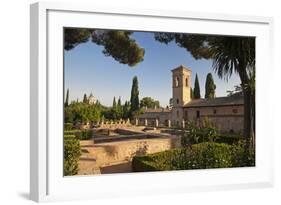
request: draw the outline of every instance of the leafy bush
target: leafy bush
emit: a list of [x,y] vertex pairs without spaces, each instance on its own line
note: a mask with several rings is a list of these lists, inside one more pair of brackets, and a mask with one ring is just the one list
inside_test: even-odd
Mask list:
[[[246,146],[246,141],[244,140],[240,140],[239,142],[232,146],[232,153],[234,157],[233,158],[233,166],[236,167],[240,167],[255,166],[255,149],[251,149],[250,148],[249,153],[244,153],[247,151]],[[245,157],[246,155],[246,159]]]
[[172,161],[172,164],[176,167],[180,168],[181,169],[200,169],[215,168],[219,168],[232,167],[232,157],[231,146],[226,144],[221,143],[206,142],[202,143],[196,144],[191,147],[186,149],[180,157],[179,159],[177,158]]
[[92,129],[86,129],[84,130],[65,130],[64,133],[66,135],[75,135],[76,138],[80,140],[88,140],[92,138],[93,133]]
[[150,171],[157,171],[172,170],[176,169],[171,162],[174,158],[178,158],[182,153],[184,149],[173,149],[171,150],[165,151],[144,156],[137,156],[133,157],[132,164],[133,170],[137,172]]
[[194,123],[190,122],[188,122],[187,126],[188,128],[184,135],[181,138],[181,143],[183,147],[190,146],[188,145],[204,142],[213,142],[218,136],[218,131],[216,127],[206,118],[205,118],[201,124],[200,126],[196,126]]
[[72,130],[73,128],[73,124],[71,123],[64,123],[64,130]]
[[91,105],[86,103],[78,102],[72,102],[71,104],[65,107],[64,108],[64,121],[66,122],[73,123],[82,122],[95,121],[99,121],[101,117],[101,113],[105,108],[101,105],[98,103]]
[[239,135],[235,134],[220,134],[216,136],[214,140],[216,142],[220,143],[224,143],[232,145],[233,144],[237,144],[242,138],[243,140],[243,137]]
[[80,143],[78,139],[73,135],[65,135],[64,138],[64,176],[68,176],[75,175],[78,173],[78,162],[81,155],[80,147]]
[[188,147],[183,148],[179,149],[175,149],[143,156],[134,157],[132,162],[132,166],[134,171],[156,171],[179,170],[199,169],[218,168],[240,167],[247,166],[254,166],[255,162],[254,151],[247,155],[247,159],[245,159],[245,143],[243,142],[234,145],[230,145],[222,143],[208,142],[202,142],[204,143],[195,144]]
[[218,133],[218,129],[207,119],[209,118],[205,118],[202,123],[198,126],[191,122],[188,122],[187,129],[181,138],[181,143],[183,147],[186,147],[191,145],[194,144],[205,142],[213,142],[224,143],[232,145],[233,144],[238,143],[238,141],[242,139],[242,137],[236,134],[220,134]]

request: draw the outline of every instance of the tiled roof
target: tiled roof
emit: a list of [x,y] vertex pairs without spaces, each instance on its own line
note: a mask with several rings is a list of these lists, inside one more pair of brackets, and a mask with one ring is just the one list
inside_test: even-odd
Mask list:
[[244,104],[244,100],[242,95],[232,95],[234,96],[226,97],[220,97],[209,99],[195,99],[191,101],[185,105],[183,106],[186,107],[205,107],[222,106],[240,105],[242,105]]
[[148,108],[144,110],[145,114],[146,112],[149,113],[156,113],[165,112],[169,112],[172,110],[165,108],[158,108],[154,109],[152,108]]
[[177,67],[172,70],[172,71],[181,70],[186,70],[190,72],[191,72],[191,69],[187,67],[183,66],[185,65],[181,65]]

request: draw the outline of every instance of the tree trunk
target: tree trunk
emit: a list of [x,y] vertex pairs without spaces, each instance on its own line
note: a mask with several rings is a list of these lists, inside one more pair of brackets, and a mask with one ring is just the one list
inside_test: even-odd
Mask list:
[[255,105],[254,107],[255,100],[255,96],[249,87],[249,79],[247,75],[246,68],[242,65],[239,69],[239,74],[241,81],[243,93],[244,101],[244,128],[243,135],[246,141],[245,153],[245,157],[246,163],[250,152],[251,146],[251,144],[253,149],[254,138],[254,134],[255,122],[254,117],[255,119]]
[[250,138],[252,138],[254,134],[253,130],[254,126],[254,122],[253,111],[254,108],[252,108],[253,98],[249,89],[244,89],[244,130],[243,134],[246,140],[247,144],[247,148],[250,148],[250,145],[251,141],[254,141]]

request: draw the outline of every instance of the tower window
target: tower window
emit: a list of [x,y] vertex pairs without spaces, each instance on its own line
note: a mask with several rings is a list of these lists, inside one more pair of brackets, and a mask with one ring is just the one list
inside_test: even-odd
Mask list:
[[213,114],[216,114],[217,112],[217,110],[215,108],[213,111]]
[[177,101],[176,99],[177,104],[179,104],[179,99],[177,97]]
[[185,81],[186,87],[188,87],[188,78],[186,78]]
[[175,86],[178,87],[179,85],[179,78],[177,76],[175,79]]
[[200,118],[200,111],[198,109],[196,112],[196,117],[199,118]]

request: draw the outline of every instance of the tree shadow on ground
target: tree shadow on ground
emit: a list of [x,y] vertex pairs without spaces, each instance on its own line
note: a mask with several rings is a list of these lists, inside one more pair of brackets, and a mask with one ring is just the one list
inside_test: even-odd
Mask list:
[[104,167],[102,167],[100,168],[101,174],[105,174],[120,173],[125,173],[132,172],[132,166],[131,162],[125,162],[123,163],[117,164]]

